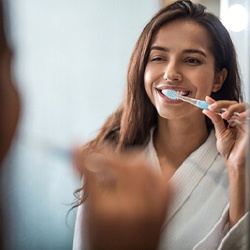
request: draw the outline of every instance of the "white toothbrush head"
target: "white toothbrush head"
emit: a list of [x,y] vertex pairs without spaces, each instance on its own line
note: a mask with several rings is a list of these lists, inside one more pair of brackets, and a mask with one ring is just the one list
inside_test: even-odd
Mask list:
[[162,93],[169,98],[173,100],[177,100],[178,99],[178,95],[179,95],[176,91],[172,90],[168,90],[166,90],[168,89],[162,90]]

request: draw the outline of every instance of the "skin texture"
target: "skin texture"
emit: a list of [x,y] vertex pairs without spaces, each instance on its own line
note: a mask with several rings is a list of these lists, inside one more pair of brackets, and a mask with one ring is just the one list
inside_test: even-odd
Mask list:
[[169,119],[176,119],[176,116],[189,117],[191,112],[195,115],[202,116],[197,108],[191,108],[188,104],[181,102],[176,108],[176,102],[173,102],[171,106],[167,99],[159,95],[159,89],[174,89],[186,91],[190,91],[189,97],[204,100],[206,96],[211,94],[212,91],[216,92],[219,89],[223,82],[219,80],[219,74],[215,73],[214,62],[214,57],[210,50],[210,39],[205,29],[200,25],[191,21],[175,21],[165,25],[159,30],[152,43],[151,50],[145,72],[144,82],[146,91],[151,101],[157,109],[159,116]]

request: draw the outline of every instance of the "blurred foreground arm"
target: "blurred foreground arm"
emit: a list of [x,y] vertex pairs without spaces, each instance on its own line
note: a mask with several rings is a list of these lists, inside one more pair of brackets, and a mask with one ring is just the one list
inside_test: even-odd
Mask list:
[[135,153],[130,153],[122,155],[118,155],[109,151],[104,154],[95,154],[83,160],[78,152],[76,156],[76,165],[77,169],[84,178],[88,195],[85,206],[85,226],[89,236],[89,241],[91,249],[131,249],[156,249],[158,244],[162,224],[166,215],[166,211],[169,194],[169,188],[167,184],[167,180],[163,174],[154,171],[147,165],[141,154]]

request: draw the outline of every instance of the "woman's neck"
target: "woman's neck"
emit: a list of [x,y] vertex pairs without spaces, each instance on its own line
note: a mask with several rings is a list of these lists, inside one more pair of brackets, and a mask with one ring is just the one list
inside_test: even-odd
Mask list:
[[181,121],[170,121],[165,119],[159,118],[158,125],[155,131],[153,139],[155,149],[157,153],[162,170],[168,167],[172,168],[172,172],[174,172],[190,154],[198,148],[205,142],[208,137],[209,133],[206,126],[205,119],[198,122],[190,122],[190,120],[179,122]]

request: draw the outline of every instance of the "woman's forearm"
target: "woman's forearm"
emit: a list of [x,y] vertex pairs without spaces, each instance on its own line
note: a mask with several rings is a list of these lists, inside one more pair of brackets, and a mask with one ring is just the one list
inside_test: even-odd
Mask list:
[[245,180],[245,173],[239,172],[234,170],[233,172],[229,173],[230,193],[230,197],[229,218],[229,227],[231,228],[243,217],[246,212],[246,200],[245,193],[246,195],[245,187],[246,189]]

